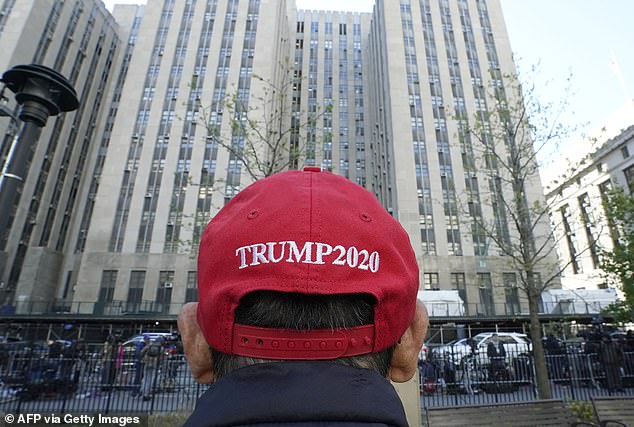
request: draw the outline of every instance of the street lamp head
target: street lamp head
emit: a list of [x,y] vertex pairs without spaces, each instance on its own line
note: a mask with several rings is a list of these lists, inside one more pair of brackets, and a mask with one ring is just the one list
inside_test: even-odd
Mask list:
[[53,69],[38,64],[18,65],[5,72],[0,80],[5,83],[7,88],[14,92],[16,100],[21,106],[21,110],[19,114],[20,120],[33,122],[40,126],[44,126],[48,117],[58,113],[76,110],[79,104],[76,92],[67,79]]

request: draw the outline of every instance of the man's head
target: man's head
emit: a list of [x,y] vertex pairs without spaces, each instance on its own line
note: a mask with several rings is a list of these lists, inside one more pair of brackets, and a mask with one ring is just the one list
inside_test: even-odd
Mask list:
[[[238,367],[264,360],[332,360],[373,369],[385,359],[391,379],[405,381],[415,372],[417,355],[426,330],[427,318],[423,305],[417,305],[418,267],[408,236],[397,221],[389,215],[372,194],[345,178],[313,168],[303,171],[288,171],[259,181],[243,190],[224,207],[208,225],[201,240],[198,263],[199,304],[185,306],[179,320],[185,351],[193,371],[201,382],[207,382]],[[213,350],[213,365],[207,347]]]

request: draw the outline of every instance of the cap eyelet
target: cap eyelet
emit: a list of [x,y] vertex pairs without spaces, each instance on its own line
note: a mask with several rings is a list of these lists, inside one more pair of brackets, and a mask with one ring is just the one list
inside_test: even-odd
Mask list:
[[362,220],[366,222],[371,222],[372,220],[372,219],[367,213],[363,212],[359,215],[361,219]]
[[259,211],[255,210],[253,210],[247,214],[247,219],[253,219],[257,217],[259,215]]

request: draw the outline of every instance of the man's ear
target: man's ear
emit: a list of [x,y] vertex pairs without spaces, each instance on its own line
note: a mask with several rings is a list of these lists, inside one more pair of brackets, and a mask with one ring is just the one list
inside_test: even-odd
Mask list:
[[214,382],[214,376],[211,352],[199,326],[197,320],[197,309],[198,303],[188,303],[183,306],[177,321],[179,331],[181,335],[185,355],[193,376],[200,384],[208,384]]
[[426,335],[427,329],[429,322],[427,311],[423,303],[417,300],[416,312],[413,320],[409,327],[395,347],[390,366],[389,377],[392,381],[399,383],[408,381],[413,377],[416,372],[419,353]]

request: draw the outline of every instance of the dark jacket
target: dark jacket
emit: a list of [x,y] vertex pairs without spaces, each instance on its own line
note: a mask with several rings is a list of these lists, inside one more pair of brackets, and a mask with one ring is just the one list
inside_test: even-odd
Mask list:
[[506,351],[502,343],[501,342],[495,343],[491,341],[491,342],[488,343],[487,348],[487,355],[490,359],[494,359],[503,360],[506,356]]
[[352,368],[327,362],[279,362],[255,365],[237,370],[217,381],[200,398],[194,412],[186,423],[185,427],[222,426],[279,426],[282,422],[285,427],[312,426],[398,426],[407,427],[404,410],[394,388],[387,380],[372,370]]

